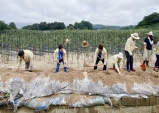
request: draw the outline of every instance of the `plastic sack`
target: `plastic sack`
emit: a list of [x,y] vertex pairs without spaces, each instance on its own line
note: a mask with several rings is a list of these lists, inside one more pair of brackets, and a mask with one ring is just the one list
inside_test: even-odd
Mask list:
[[66,98],[68,97],[64,96],[57,96],[59,97],[52,98],[52,102],[51,105],[66,105],[67,103],[67,99]]
[[81,101],[77,102],[73,103],[75,104],[70,103],[69,106],[70,107],[80,108],[88,106],[88,105],[85,100],[82,99]]
[[102,96],[97,96],[93,99],[91,99],[87,102],[88,106],[100,105],[104,105],[105,103],[105,102]]

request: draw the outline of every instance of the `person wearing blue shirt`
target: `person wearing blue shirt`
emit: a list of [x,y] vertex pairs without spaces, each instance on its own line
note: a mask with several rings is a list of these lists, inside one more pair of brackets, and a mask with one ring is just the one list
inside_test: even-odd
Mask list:
[[58,62],[57,63],[55,72],[56,74],[59,70],[60,64],[63,63],[64,67],[64,72],[67,72],[66,61],[67,57],[66,59],[66,51],[63,47],[62,45],[59,45],[57,49],[55,50],[54,55],[54,61]]

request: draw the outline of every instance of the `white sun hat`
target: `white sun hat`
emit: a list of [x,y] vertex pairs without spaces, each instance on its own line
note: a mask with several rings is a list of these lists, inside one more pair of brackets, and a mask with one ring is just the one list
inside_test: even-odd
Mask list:
[[119,54],[117,55],[119,58],[123,58],[123,53],[119,52]]
[[154,36],[152,31],[148,32],[150,33],[146,33],[149,35]]
[[132,37],[135,39],[140,39],[138,35],[138,33],[135,33],[131,34],[131,38]]
[[65,42],[68,43],[71,41],[68,39],[67,38]]

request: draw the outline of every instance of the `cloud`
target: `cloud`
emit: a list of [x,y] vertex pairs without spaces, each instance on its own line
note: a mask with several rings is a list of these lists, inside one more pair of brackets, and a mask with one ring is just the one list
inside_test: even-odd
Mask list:
[[159,10],[158,6],[159,2],[159,1],[155,0],[140,0],[136,1],[132,0],[57,0],[25,0],[1,0],[0,3],[0,20],[2,20],[7,23],[13,22],[18,23],[23,23],[27,25],[28,23],[32,24],[46,21],[47,22],[53,22],[57,21],[59,22],[63,22],[67,25],[70,24],[74,24],[75,22],[79,22],[82,20],[90,21],[93,24],[115,25],[125,26],[126,25],[135,25],[140,21],[146,16],[154,12],[158,12]]

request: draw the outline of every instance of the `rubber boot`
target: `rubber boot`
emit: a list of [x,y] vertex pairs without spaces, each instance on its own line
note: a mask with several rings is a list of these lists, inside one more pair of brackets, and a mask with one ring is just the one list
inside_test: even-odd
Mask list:
[[130,71],[135,71],[133,68],[133,63],[134,62],[130,61]]
[[143,63],[144,65],[146,62],[146,60],[144,60]]
[[64,67],[64,72],[67,72],[67,67]]
[[94,66],[94,70],[98,69],[97,68],[97,66]]
[[146,64],[149,68],[149,61],[146,61]]
[[60,65],[61,64],[57,63],[55,72],[56,74],[59,70]]
[[107,66],[105,65],[104,64],[103,70],[106,70]]

